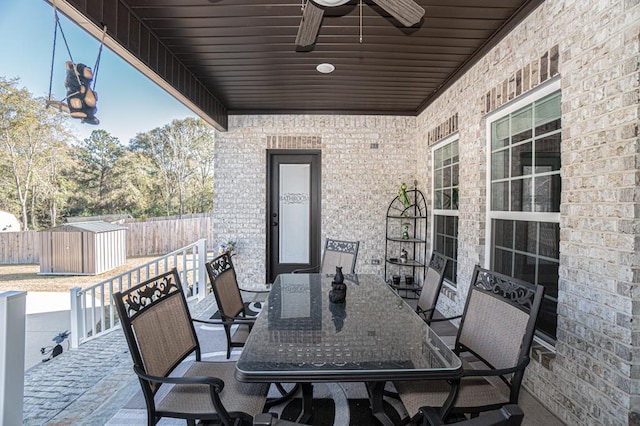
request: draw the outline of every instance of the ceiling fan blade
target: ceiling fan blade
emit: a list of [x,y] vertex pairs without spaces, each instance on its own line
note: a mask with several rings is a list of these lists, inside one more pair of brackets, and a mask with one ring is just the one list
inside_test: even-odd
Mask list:
[[324,9],[316,5],[312,1],[308,1],[305,6],[302,18],[295,41],[296,50],[301,51],[311,50],[316,40],[324,13]]
[[418,23],[423,17],[426,11],[418,4],[412,0],[373,0],[376,4],[396,19],[406,27],[410,27]]

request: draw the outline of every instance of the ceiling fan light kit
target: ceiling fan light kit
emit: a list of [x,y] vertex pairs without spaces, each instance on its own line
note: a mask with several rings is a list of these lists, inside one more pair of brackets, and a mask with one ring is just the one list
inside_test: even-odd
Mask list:
[[342,5],[346,3],[351,0],[311,0],[315,3],[322,6],[329,7],[333,7]]
[[328,63],[322,63],[318,65],[317,64],[316,70],[321,73],[326,74],[332,73],[335,69],[335,65]]
[[[306,52],[313,50],[320,28],[323,19],[325,7],[336,7],[346,3],[350,0],[308,0],[303,10],[303,14],[296,38],[295,44],[297,51]],[[425,10],[414,0],[371,0],[378,6],[394,18],[401,24],[406,27],[410,27],[419,23],[424,16]]]

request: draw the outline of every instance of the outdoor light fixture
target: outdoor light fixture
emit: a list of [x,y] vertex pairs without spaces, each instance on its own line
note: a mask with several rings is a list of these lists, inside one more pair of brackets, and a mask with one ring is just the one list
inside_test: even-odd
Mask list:
[[311,0],[315,3],[322,6],[329,7],[333,7],[342,5],[348,2],[350,0]]
[[322,63],[316,66],[317,71],[321,73],[326,74],[332,73],[335,69],[335,65],[328,63]]

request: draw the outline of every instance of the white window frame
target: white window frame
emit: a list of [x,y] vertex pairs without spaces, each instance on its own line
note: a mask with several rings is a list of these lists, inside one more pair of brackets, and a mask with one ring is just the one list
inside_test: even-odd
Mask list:
[[544,97],[560,90],[560,78],[555,78],[500,108],[490,113],[485,116],[486,140],[486,203],[485,246],[485,268],[489,268],[491,263],[491,248],[492,222],[495,219],[541,222],[549,222],[560,223],[560,212],[527,212],[491,211],[491,144],[492,136],[491,127],[492,123],[515,111],[527,106]]
[[[560,212],[527,212],[491,211],[491,201],[492,197],[491,188],[491,165],[492,123],[504,117],[509,114],[534,103],[548,95],[561,90],[561,81],[559,76],[557,76],[517,98],[511,102],[485,115],[486,145],[486,204],[485,241],[485,255],[484,268],[490,268],[491,263],[492,241],[492,224],[494,219],[499,219],[520,221],[560,223]],[[550,350],[555,351],[554,346],[548,341],[536,335],[533,340]]]
[[[431,162],[433,171],[431,175],[431,208],[433,220],[431,222],[431,243],[432,251],[435,251],[435,216],[452,216],[459,217],[459,209],[454,210],[436,209],[435,204],[435,151],[443,147],[456,141],[458,141],[458,155],[460,155],[460,147],[459,132],[455,132],[434,144],[431,148]],[[456,292],[457,289],[457,284],[452,283],[445,279],[442,283]],[[458,175],[458,187],[460,184],[460,179]]]

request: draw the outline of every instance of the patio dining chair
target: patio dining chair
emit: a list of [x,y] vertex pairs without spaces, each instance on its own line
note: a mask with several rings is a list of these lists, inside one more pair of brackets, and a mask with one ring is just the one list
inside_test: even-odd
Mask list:
[[205,265],[215,298],[220,316],[220,322],[216,321],[196,319],[196,322],[223,324],[227,341],[227,359],[230,358],[232,347],[243,347],[255,320],[255,316],[247,308],[242,296],[242,291],[254,293],[268,293],[268,291],[255,291],[244,290],[239,287],[232,259],[230,254],[225,253],[206,263]]
[[[243,300],[241,292],[248,292],[257,294],[270,292],[269,290],[263,291],[246,290],[239,287],[231,255],[224,253],[205,264],[219,312],[221,317],[219,321],[214,320],[194,319],[194,322],[210,324],[222,324],[224,328],[227,342],[227,359],[229,359],[233,348],[244,346],[256,318],[247,308],[247,304]],[[267,406],[276,405],[292,397],[299,387],[294,385],[291,389],[287,390],[282,383],[273,383],[283,397],[269,400]]]
[[416,313],[422,317],[427,323],[432,320],[436,307],[440,292],[444,279],[444,275],[448,261],[443,255],[434,251],[431,256],[425,278],[425,280],[421,288],[416,286],[408,286],[388,284],[397,291],[411,290],[420,292],[420,296],[417,303],[416,309]]
[[535,330],[535,325],[545,288],[476,266],[456,337],[454,352],[463,359],[464,374],[461,380],[452,384],[457,387],[457,398],[453,401],[454,393],[450,392],[452,383],[445,381],[394,381],[394,385],[401,400],[409,413],[417,413],[413,420],[418,421],[420,417],[419,409],[424,406],[441,407],[442,414],[469,414],[474,417],[481,412],[498,409],[507,404],[517,404],[524,372],[530,360],[529,353]]
[[354,274],[359,246],[359,241],[346,241],[327,238],[325,242],[321,265],[298,269],[294,270],[293,273],[315,273],[332,274],[336,272],[336,267],[342,267],[343,274]]
[[[196,420],[206,420],[217,421],[224,425],[252,424],[254,415],[262,413],[269,384],[240,383],[234,378],[235,362],[201,362],[201,350],[177,271],[175,268],[124,291],[113,293],[114,300],[133,362],[133,368],[140,381],[146,405],[149,425],[154,425],[163,417],[186,419],[189,425],[195,425]],[[194,355],[195,361],[186,360]]]

